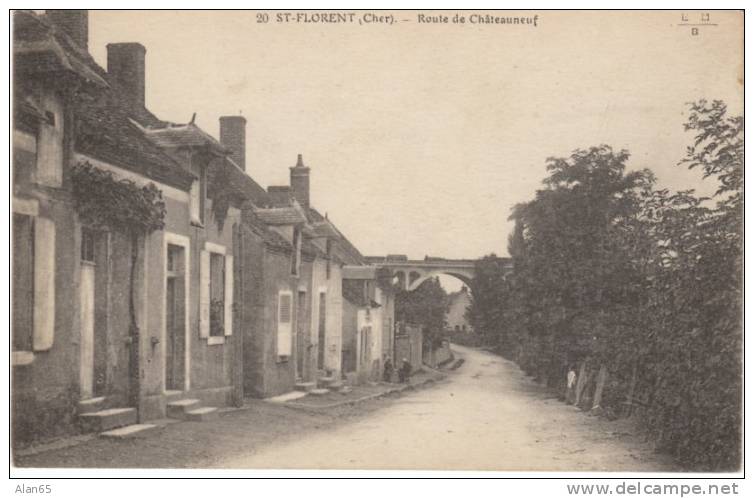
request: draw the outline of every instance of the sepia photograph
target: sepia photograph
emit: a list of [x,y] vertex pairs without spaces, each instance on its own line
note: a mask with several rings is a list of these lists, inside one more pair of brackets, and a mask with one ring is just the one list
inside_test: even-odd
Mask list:
[[[433,472],[435,477],[468,470],[485,475],[685,475],[741,476],[744,458],[744,10],[24,10],[10,10],[9,220],[10,475],[118,476],[165,475],[180,469],[203,469],[206,478],[228,471],[286,471]],[[739,494],[738,484],[708,481],[693,495]],[[579,484],[568,495],[629,494],[617,487],[603,493]],[[28,479],[20,493],[46,493]]]

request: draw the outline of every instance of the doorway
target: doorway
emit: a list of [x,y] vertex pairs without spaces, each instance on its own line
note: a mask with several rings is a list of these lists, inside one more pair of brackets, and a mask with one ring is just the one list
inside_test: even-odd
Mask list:
[[109,238],[107,232],[96,231],[88,228],[82,228],[81,235],[79,304],[80,332],[80,395],[82,399],[87,399],[105,394],[107,381],[107,348],[109,309],[110,304],[109,291],[109,271],[108,267],[109,257]]
[[181,391],[186,389],[186,306],[186,253],[185,248],[179,245],[168,243],[166,248],[165,327],[165,389]]
[[325,368],[326,324],[326,292],[320,292],[319,297],[318,344],[318,352],[317,365],[318,369],[322,370]]
[[299,289],[297,297],[297,311],[296,324],[297,328],[296,341],[296,376],[301,379],[306,379],[305,365],[306,366],[305,358],[307,354],[308,347],[306,330],[308,323],[306,319],[306,298],[307,292]]

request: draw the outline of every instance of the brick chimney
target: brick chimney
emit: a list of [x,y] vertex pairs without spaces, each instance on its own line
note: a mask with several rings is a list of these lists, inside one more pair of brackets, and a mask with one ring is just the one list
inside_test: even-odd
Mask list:
[[135,104],[141,107],[145,107],[145,56],[146,50],[144,46],[139,43],[115,43],[107,44],[107,70],[109,75],[123,87],[133,100]]
[[299,203],[303,207],[308,211],[310,204],[310,168],[306,167],[303,162],[302,155],[298,153],[297,163],[295,166],[290,168],[290,184],[293,196]]
[[50,20],[64,32],[81,48],[88,51],[88,10],[47,10],[46,13]]
[[246,127],[246,118],[240,116],[224,116],[220,117],[220,140],[221,144],[230,150],[232,160],[245,171],[245,149]]

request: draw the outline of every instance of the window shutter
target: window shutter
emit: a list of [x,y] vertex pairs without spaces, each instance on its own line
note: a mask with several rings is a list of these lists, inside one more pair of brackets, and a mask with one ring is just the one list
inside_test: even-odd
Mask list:
[[209,251],[202,250],[200,253],[200,287],[199,291],[200,307],[200,338],[208,338],[210,330],[210,255]]
[[233,281],[234,277],[233,268],[233,255],[230,255],[225,256],[224,295],[224,335],[228,336],[232,335],[233,329],[233,305],[234,301],[233,290]]
[[48,350],[52,347],[54,336],[55,314],[55,226],[52,220],[44,218],[36,218],[34,226],[34,300],[33,323],[33,350],[38,351]]
[[292,348],[292,328],[291,324],[292,312],[292,295],[289,293],[280,293],[279,298],[278,323],[278,345],[277,352],[279,356],[290,356]]

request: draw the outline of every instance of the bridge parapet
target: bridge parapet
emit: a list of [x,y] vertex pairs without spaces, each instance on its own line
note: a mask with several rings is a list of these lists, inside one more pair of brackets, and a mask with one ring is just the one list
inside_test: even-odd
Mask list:
[[[401,287],[409,291],[414,290],[426,280],[442,274],[449,275],[457,278],[470,287],[476,271],[476,260],[470,259],[450,259],[435,257],[426,257],[422,260],[410,260],[402,255],[390,255],[383,257],[366,257],[367,262],[379,268],[387,268],[396,276]],[[512,261],[508,258],[499,258],[510,265],[512,270]]]

